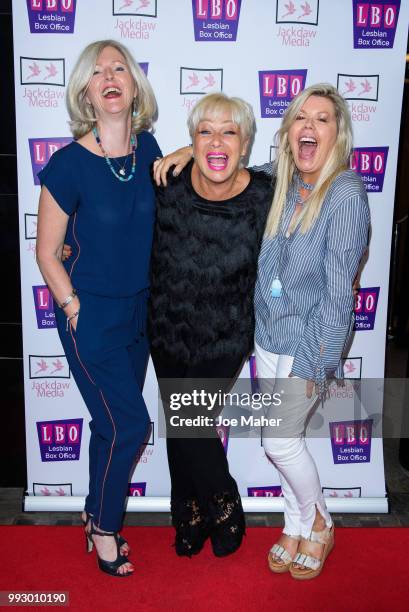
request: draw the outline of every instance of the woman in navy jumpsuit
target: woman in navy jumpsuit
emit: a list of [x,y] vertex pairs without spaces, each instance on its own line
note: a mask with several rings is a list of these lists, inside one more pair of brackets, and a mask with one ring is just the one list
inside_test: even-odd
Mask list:
[[[75,141],[55,153],[39,175],[42,184],[38,224],[37,258],[42,273],[58,305],[56,316],[59,335],[77,385],[92,417],[89,453],[89,490],[85,506],[86,535],[90,550],[95,543],[100,570],[118,576],[131,575],[133,568],[126,555],[129,551],[127,544],[119,535],[130,473],[140,448],[149,433],[149,416],[141,393],[148,359],[148,346],[145,333],[146,310],[149,281],[149,265],[154,219],[154,194],[150,177],[150,165],[161,152],[149,131],[156,108],[153,93],[145,76],[124,47],[113,41],[101,41],[89,45],[80,56],[69,83],[67,101]],[[60,263],[64,239],[74,248],[70,262]]]

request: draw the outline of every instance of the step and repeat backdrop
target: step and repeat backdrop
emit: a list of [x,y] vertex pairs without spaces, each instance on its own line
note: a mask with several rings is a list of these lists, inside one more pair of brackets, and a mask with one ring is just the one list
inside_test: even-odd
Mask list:
[[[94,40],[112,38],[126,44],[147,74],[157,98],[160,113],[154,132],[164,153],[190,142],[185,121],[191,108],[206,93],[219,90],[242,97],[252,104],[257,118],[257,133],[249,164],[261,164],[274,157],[274,136],[286,107],[300,90],[318,81],[332,82],[349,103],[354,127],[355,145],[350,166],[363,177],[370,200],[372,227],[368,261],[363,269],[357,302],[354,340],[344,361],[345,386],[331,386],[330,398],[311,420],[309,446],[317,462],[330,509],[342,511],[386,511],[382,441],[378,434],[382,410],[382,393],[362,392],[362,381],[383,379],[391,234],[409,9],[408,1],[393,0],[14,0],[13,7],[21,256],[28,487],[25,509],[81,509],[88,482],[88,414],[74,381],[56,331],[53,301],[36,265],[35,252],[39,183],[37,174],[55,151],[71,141],[65,102],[68,77],[81,49]],[[260,436],[234,437],[226,424],[219,432],[248,510],[279,510],[283,507],[277,474],[263,452]],[[130,479],[128,509],[168,509],[169,483],[165,443],[158,430],[158,397],[155,374],[150,363],[144,393],[152,423],[152,436],[141,452],[136,470]],[[251,359],[240,374],[256,386],[254,364]]]

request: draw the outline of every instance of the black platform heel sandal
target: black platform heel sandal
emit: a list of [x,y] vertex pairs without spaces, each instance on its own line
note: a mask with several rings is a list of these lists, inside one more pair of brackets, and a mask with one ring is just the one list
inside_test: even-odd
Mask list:
[[237,490],[214,495],[212,499],[209,503],[209,511],[211,522],[210,538],[214,555],[220,557],[229,555],[237,551],[241,544],[245,531],[245,519],[239,492]]
[[107,536],[114,537],[117,549],[117,556],[114,561],[110,561],[102,559],[97,552],[97,561],[100,570],[114,577],[127,577],[133,574],[133,570],[126,571],[125,573],[119,573],[118,569],[126,563],[130,563],[127,557],[120,553],[120,547],[118,539],[118,534],[115,532],[105,532],[97,531],[94,524],[91,519],[89,533],[86,532],[86,536],[88,540],[88,550],[90,551],[93,549],[94,543],[91,536],[95,535],[105,537]]
[[209,535],[209,529],[208,520],[200,511],[197,500],[192,500],[178,501],[172,500],[171,504],[172,524],[176,532],[174,545],[177,556],[184,556],[191,557],[199,553],[202,549],[206,540]]
[[[89,513],[84,510],[86,517],[85,521],[81,516],[82,522],[84,526],[86,539],[86,552],[90,553],[93,549],[93,542],[87,536],[87,531],[86,529],[89,522],[93,519],[94,515]],[[127,546],[124,550],[121,550],[121,554],[126,557],[130,554],[131,550],[128,541],[124,538],[117,532],[114,534],[116,538],[120,548]]]

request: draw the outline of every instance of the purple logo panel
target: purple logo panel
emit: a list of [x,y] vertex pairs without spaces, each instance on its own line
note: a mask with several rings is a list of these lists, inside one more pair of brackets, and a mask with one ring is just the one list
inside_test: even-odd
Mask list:
[[30,33],[41,34],[72,34],[74,31],[76,7],[76,0],[27,0],[27,6],[30,28]]
[[53,154],[59,149],[67,145],[72,141],[72,137],[61,137],[59,138],[37,138],[29,139],[29,144],[32,167],[34,184],[36,185],[40,185],[38,174],[46,165]]
[[195,40],[198,41],[215,42],[226,41],[236,41],[240,14],[241,0],[192,0],[193,19]]
[[382,49],[393,48],[400,7],[400,0],[389,0],[385,1],[375,0],[352,0],[353,10],[354,48],[361,49]]
[[386,168],[389,147],[384,146],[380,147],[370,147],[354,148],[351,155],[350,165],[351,169],[358,173],[361,177],[365,185],[366,191],[371,193],[382,192]]
[[145,482],[141,482],[137,483],[129,483],[128,492],[129,497],[145,496],[146,492],[146,487],[147,483]]
[[149,62],[139,62],[139,65],[141,69],[142,69],[146,76],[148,76],[148,72]]
[[259,78],[261,118],[281,118],[294,97],[298,95],[303,90],[305,86],[307,71],[305,68],[298,70],[288,70],[284,71],[280,70],[259,71]]
[[334,464],[359,463],[370,462],[371,449],[372,419],[362,420],[338,422],[329,423]]
[[249,487],[247,489],[249,497],[283,497],[281,486],[276,486],[271,486]]
[[257,373],[255,356],[253,355],[249,357],[249,365],[250,373],[251,385],[252,393],[260,393],[260,388]]
[[33,292],[38,329],[51,328],[56,327],[53,298],[47,286],[44,285],[40,286],[32,286]]
[[354,311],[355,315],[355,323],[354,327],[355,331],[360,331],[373,330],[375,325],[376,314],[380,289],[380,287],[372,287],[370,288],[360,288],[357,295],[356,294]]
[[37,428],[41,457],[41,462],[60,461],[78,461],[80,457],[80,453],[82,434],[83,418],[75,419],[37,422]]

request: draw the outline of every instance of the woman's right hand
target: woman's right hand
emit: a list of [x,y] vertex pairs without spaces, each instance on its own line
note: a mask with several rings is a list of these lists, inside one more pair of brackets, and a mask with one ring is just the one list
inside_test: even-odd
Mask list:
[[63,247],[62,254],[61,259],[62,257],[62,261],[66,261],[72,254],[72,249],[70,245],[68,244],[64,244]]
[[[68,324],[76,333],[80,309],[80,302],[77,295],[74,299],[64,310],[64,312],[67,318],[67,331],[68,329]],[[75,314],[78,313],[73,318],[69,319],[69,317]]]
[[167,185],[167,174],[171,166],[175,166],[172,174],[174,177],[178,176],[185,166],[189,163],[193,156],[193,146],[187,146],[181,148],[166,156],[155,161],[153,167],[153,173],[154,179],[158,187],[162,184],[165,188]]
[[74,330],[76,332],[78,320],[78,316],[80,315],[78,315],[69,321],[71,326]]

